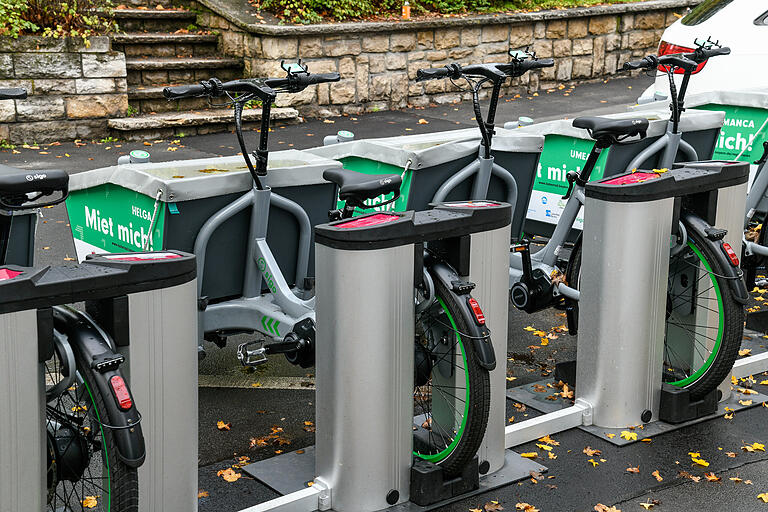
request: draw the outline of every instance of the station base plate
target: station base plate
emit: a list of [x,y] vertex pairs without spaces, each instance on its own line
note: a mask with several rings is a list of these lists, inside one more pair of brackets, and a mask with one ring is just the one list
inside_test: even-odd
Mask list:
[[[244,466],[242,470],[271,489],[283,495],[306,488],[315,477],[315,450],[312,446],[305,449],[284,454]],[[408,502],[393,506],[385,510],[400,512],[420,512],[434,510],[453,502],[501,487],[530,477],[532,472],[537,473],[543,473],[547,471],[546,467],[533,461],[529,460],[510,450],[505,450],[505,464],[499,471],[480,477],[480,487],[474,491],[428,506],[421,506]]]
[[[633,432],[637,433],[637,441],[621,438],[621,432],[627,430],[629,426],[625,428],[605,428],[594,426],[583,426],[579,428],[617,446],[622,446],[637,442],[644,438],[648,438],[704,421],[723,416],[726,412],[737,411],[751,407],[758,406],[768,400],[768,396],[759,393],[755,394],[743,394],[734,389],[729,399],[719,403],[717,414],[708,415],[691,421],[675,424],[671,424],[660,421],[654,421],[634,428]],[[572,401],[554,394],[560,390],[553,387],[555,381],[548,379],[509,389],[507,389],[507,398],[545,414],[563,409],[572,405]],[[739,399],[745,402],[752,401],[749,405],[740,404]]]

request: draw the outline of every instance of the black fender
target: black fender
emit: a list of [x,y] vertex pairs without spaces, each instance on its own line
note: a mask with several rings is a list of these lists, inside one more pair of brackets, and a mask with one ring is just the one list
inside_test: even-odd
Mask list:
[[[493,346],[491,340],[491,335],[490,331],[486,325],[478,325],[476,321],[471,321],[468,328],[469,330],[468,334],[472,339],[472,348],[481,367],[489,371],[495,370],[496,365],[496,358]],[[469,318],[474,318],[474,314],[469,303],[471,297],[470,293],[458,294],[453,291],[453,283],[461,280],[455,270],[448,265],[439,261],[431,263],[428,267],[429,272],[432,278],[442,282],[447,292],[454,295],[455,301],[462,309],[462,313]]]
[[730,287],[736,301],[743,305],[747,303],[749,298],[748,291],[743,278],[743,271],[738,267],[733,265],[722,248],[723,240],[709,240],[707,232],[713,228],[705,221],[696,215],[690,212],[681,212],[681,220],[687,231],[695,231],[699,236],[708,241],[718,248],[713,251],[724,270],[724,276],[728,281]]
[[54,329],[66,335],[73,350],[81,360],[89,363],[97,386],[105,403],[106,419],[102,413],[100,420],[104,428],[112,429],[115,437],[118,458],[131,468],[138,468],[144,463],[146,456],[145,443],[140,423],[142,417],[137,410],[133,396],[128,388],[132,403],[130,409],[122,410],[108,382],[115,376],[124,377],[119,367],[124,358],[113,349],[107,334],[95,324],[89,316],[81,312],[65,307],[53,307]]

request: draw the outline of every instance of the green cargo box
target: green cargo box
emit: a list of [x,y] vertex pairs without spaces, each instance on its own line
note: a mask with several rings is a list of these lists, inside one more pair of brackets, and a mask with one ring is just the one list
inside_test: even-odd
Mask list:
[[[725,120],[713,155],[713,159],[730,160],[737,160],[751,163],[760,158],[763,152],[763,143],[768,140],[768,92],[760,90],[729,90],[692,94],[686,97],[685,103],[686,109],[692,109],[712,111],[721,111],[725,113]],[[634,107],[636,111],[662,108],[662,102],[654,102]],[[682,117],[688,116],[691,110],[686,110]]]
[[[442,183],[475,159],[479,152],[480,134],[478,129],[459,130],[397,137],[359,140],[306,150],[315,155],[341,161],[346,169],[368,174],[400,174],[403,179],[400,199],[379,209],[399,211],[426,209]],[[519,133],[497,128],[493,141],[492,152],[497,164],[512,173],[518,184],[518,197],[516,209],[513,215],[512,232],[514,238],[519,236],[544,139],[540,136]],[[506,184],[497,177],[492,177],[490,185],[488,199],[503,200],[507,198]],[[472,181],[470,177],[448,195],[447,200],[460,200],[469,198]],[[374,206],[392,197],[392,195],[376,197],[368,203]]]
[[[515,132],[544,136],[545,140],[526,216],[525,231],[530,234],[550,236],[567,202],[563,198],[568,188],[566,176],[569,171],[580,171],[593,147],[595,141],[590,138],[586,130],[574,128],[571,120],[553,120],[516,128]],[[665,133],[670,112],[656,108],[633,112],[625,112],[600,116],[621,119],[636,117],[645,117],[650,121],[646,139],[633,144],[615,146],[602,153],[591,176],[592,181],[623,172],[635,156]],[[687,111],[680,125],[684,139],[693,146],[702,160],[711,158],[723,119],[723,114],[718,112]],[[574,227],[581,231],[583,219],[583,208]],[[657,162],[648,160],[647,166],[654,167]]]
[[[192,252],[198,231],[207,219],[250,189],[253,182],[241,156],[157,163],[119,165],[72,175],[67,208],[78,257],[81,261],[88,253],[139,251],[146,244],[152,249],[174,249]],[[312,225],[327,222],[328,211],[334,204],[335,186],[322,178],[322,171],[340,167],[339,163],[297,150],[289,150],[269,153],[269,173],[263,182],[275,192],[301,205],[307,213]],[[234,216],[216,231],[207,248],[203,294],[213,300],[241,295],[250,213],[249,209]],[[278,208],[271,208],[267,240],[288,282],[293,284],[297,257],[299,226],[294,216]],[[308,276],[314,275],[313,251],[310,257]]]

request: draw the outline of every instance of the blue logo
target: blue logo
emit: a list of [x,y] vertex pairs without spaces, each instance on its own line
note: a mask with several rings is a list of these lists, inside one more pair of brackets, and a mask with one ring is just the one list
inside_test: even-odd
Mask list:
[[542,204],[547,204],[548,202],[548,200],[546,196],[542,196],[541,199]]
[[551,214],[551,210],[545,210],[545,213],[546,217],[550,217],[552,216]]

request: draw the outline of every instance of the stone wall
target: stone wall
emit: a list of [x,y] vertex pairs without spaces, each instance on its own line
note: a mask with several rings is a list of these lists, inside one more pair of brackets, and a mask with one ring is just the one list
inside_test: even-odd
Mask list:
[[449,63],[508,62],[507,50],[529,47],[540,57],[555,57],[556,66],[529,74],[512,82],[505,94],[529,92],[584,80],[599,79],[614,75],[623,62],[655,52],[664,29],[699,0],[652,0],[644,2],[541,12],[387,23],[352,23],[300,26],[272,26],[239,21],[252,18],[234,10],[225,0],[197,0],[198,24],[220,32],[222,50],[228,54],[245,56],[248,76],[283,76],[280,59],[294,60],[300,57],[308,63],[311,72],[340,72],[341,83],[314,86],[297,95],[282,95],[278,104],[298,106],[303,113],[325,115],[380,110],[454,102],[466,97],[447,80],[415,83],[418,68],[439,67]]
[[86,47],[80,39],[55,39],[21,35],[18,39],[0,38],[0,87],[22,87],[30,94],[26,100],[0,101],[0,140],[8,140],[13,143],[48,142],[58,140],[99,138],[108,135],[107,118],[125,116],[128,108],[125,58],[122,53],[110,51],[109,37],[94,37],[90,39],[90,46]]

